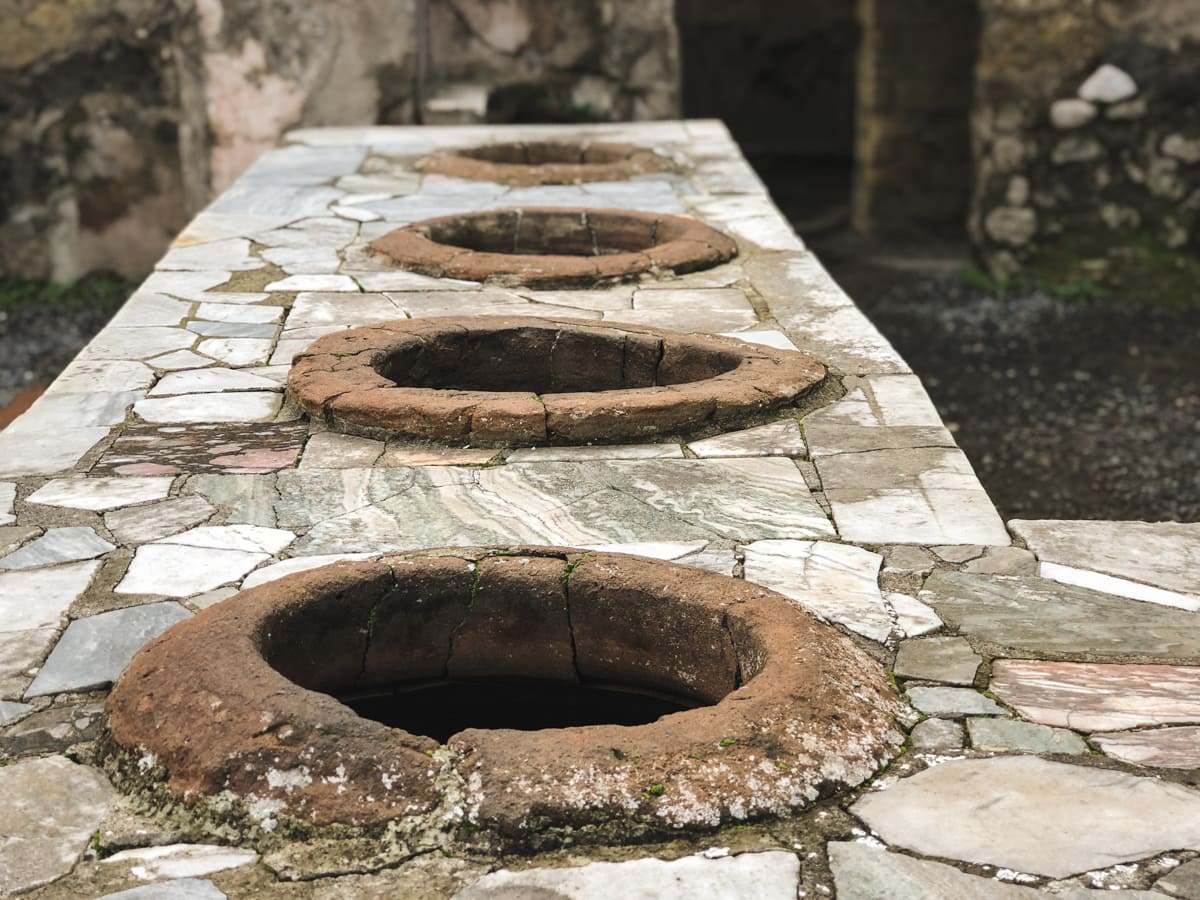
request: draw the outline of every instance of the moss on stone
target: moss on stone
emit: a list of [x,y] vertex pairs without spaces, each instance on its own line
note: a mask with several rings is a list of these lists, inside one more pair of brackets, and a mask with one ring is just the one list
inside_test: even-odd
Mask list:
[[1073,231],[1040,249],[1031,264],[1030,272],[1044,284],[1059,286],[1059,297],[1064,287],[1078,296],[1083,286],[1089,286],[1091,291],[1156,304],[1179,307],[1200,305],[1200,257],[1186,251],[1171,249],[1158,237],[1148,231],[1116,232],[1100,227],[1092,229]]

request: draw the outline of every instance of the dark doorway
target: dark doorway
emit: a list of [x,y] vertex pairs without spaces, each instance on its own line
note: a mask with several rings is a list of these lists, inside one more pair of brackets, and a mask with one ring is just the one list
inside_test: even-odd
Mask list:
[[776,202],[803,235],[841,225],[848,221],[855,134],[855,61],[859,36],[854,0],[796,0],[786,3],[764,0],[730,3],[723,0],[677,0],[677,17],[682,51],[684,116],[722,119],[771,191]]

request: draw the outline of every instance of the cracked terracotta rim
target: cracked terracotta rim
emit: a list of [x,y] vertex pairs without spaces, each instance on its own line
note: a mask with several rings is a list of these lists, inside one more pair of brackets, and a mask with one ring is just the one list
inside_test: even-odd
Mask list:
[[431,276],[537,287],[593,285],[665,272],[684,273],[711,267],[730,260],[738,252],[734,240],[693,218],[632,210],[571,207],[528,207],[459,214],[420,221],[387,233],[369,245],[406,269]]
[[421,159],[416,166],[424,172],[472,180],[480,180],[518,186],[561,185],[601,181],[623,181],[640,174],[669,171],[675,168],[673,161],[650,149],[626,143],[579,141],[525,141],[492,143],[465,148],[440,150]]
[[[228,822],[231,797],[240,802],[242,814],[263,829],[332,826],[397,827],[408,834],[463,824],[527,843],[555,833],[619,842],[787,812],[867,779],[903,742],[892,721],[902,707],[880,664],[796,604],[762,587],[681,565],[622,555],[553,548],[510,550],[444,549],[329,565],[247,590],[202,612],[144,646],[108,698],[110,770],[128,790],[162,790],[204,815],[206,797]],[[360,717],[329,694],[351,688],[442,678],[514,677],[643,686],[711,703],[635,727],[604,725],[529,731],[467,729],[444,744]]]
[[689,334],[638,326],[533,317],[479,317],[402,320],[346,330],[322,337],[296,357],[288,377],[288,390],[304,411],[337,430],[379,438],[468,441],[475,445],[516,446],[537,443],[610,442],[695,432],[715,426],[728,429],[760,420],[766,412],[794,403],[825,379],[825,368],[809,355],[717,336]]

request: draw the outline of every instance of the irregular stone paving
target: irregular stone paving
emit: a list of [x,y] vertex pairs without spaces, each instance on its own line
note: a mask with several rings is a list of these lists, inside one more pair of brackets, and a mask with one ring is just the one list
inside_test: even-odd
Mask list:
[[1195,725],[1153,729],[1126,733],[1098,734],[1092,735],[1092,741],[1109,756],[1132,764],[1165,768],[1190,769],[1200,768],[1200,728]]
[[69,872],[85,851],[94,832],[116,794],[105,778],[91,768],[73,763],[62,756],[16,762],[0,768],[0,815],[4,839],[0,843],[0,895],[26,890],[52,881]]
[[995,694],[1033,721],[1084,731],[1111,731],[1144,726],[1200,721],[1200,667],[1040,662],[1002,660],[994,663],[990,687]]
[[[1110,577],[1104,583],[1111,593],[1133,596],[1129,591],[1156,589],[1163,594],[1185,595],[1172,605],[1191,602],[1185,608],[1200,609],[1200,523],[1125,523],[1094,521],[1037,521],[1013,520],[1012,529],[1038,557],[1044,567],[1048,564],[1057,568],[1050,571],[1061,573],[1064,568]],[[1126,582],[1115,586],[1114,581]]]
[[[1082,900],[1094,896],[1094,892],[1086,889],[1070,889],[1052,893],[966,874],[948,865],[914,858],[865,843],[836,842],[829,845],[830,862],[839,900],[965,900],[1033,900],[1050,896],[1072,900]],[[1117,890],[1105,892],[1103,896],[1139,900],[1161,900],[1162,895],[1155,892]]]
[[[917,377],[792,233],[718,122],[548,127],[318,129],[295,133],[199,215],[108,326],[0,438],[0,888],[40,898],[396,897],[971,897],[1200,896],[1197,779],[1200,775],[1200,525],[1104,522],[1013,521],[1016,547]],[[262,861],[249,849],[187,842],[165,822],[109,812],[115,795],[87,760],[102,724],[104,691],[139,647],[171,625],[246,588],[326,563],[404,548],[545,542],[669,559],[772,586],[869,648],[892,669],[914,711],[904,722],[912,747],[861,798],[843,797],[800,821],[682,838],[661,854],[657,848],[586,849],[529,860],[427,853],[378,874],[348,874],[328,850],[286,846]],[[335,433],[301,416],[283,392],[292,356],[323,335],[372,322],[451,315],[538,315],[709,332],[817,356],[835,379],[811,405],[742,430],[636,444],[499,449],[377,441]],[[427,217],[519,205],[619,207],[693,216],[735,238],[740,254],[728,264],[683,276],[587,289],[545,290],[427,277],[385,265],[366,246],[392,229]],[[672,157],[681,169],[619,182],[517,188],[418,173],[412,161],[435,148],[547,136],[629,141]]]
[[485,900],[521,897],[548,897],[587,900],[604,897],[620,897],[632,900],[689,900],[696,897],[742,897],[751,895],[768,900],[790,900],[795,897],[799,873],[799,861],[792,853],[777,852],[753,853],[712,861],[694,857],[667,862],[649,858],[623,864],[595,863],[577,868],[532,870],[524,872],[499,871],[486,876],[456,895],[457,900]]
[[1047,761],[1032,756],[950,761],[861,798],[852,808],[883,841],[925,855],[977,864],[1008,867],[1017,871],[1058,879],[1171,850],[1200,850],[1200,791],[1116,771]]
[[173,625],[191,616],[180,604],[167,602],[149,604],[103,613],[74,621],[67,628],[25,694],[26,699],[64,692],[79,692],[107,686],[113,682],[141,646]]
[[1033,577],[976,576],[955,572],[938,572],[927,580],[919,598],[933,607],[948,625],[995,645],[1029,654],[1087,654],[1099,658],[1149,657],[1167,660],[1200,658],[1200,618],[1193,612],[1133,601],[1123,597]]

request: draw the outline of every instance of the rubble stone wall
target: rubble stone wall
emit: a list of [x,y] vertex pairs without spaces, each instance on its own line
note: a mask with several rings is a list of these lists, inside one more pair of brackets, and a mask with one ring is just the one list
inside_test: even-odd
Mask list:
[[0,251],[0,273],[67,281],[91,271],[109,270],[131,277],[142,277],[191,215],[227,186],[260,154],[292,127],[422,121],[422,102],[447,81],[466,78],[487,85],[549,84],[562,87],[568,119],[660,118],[678,114],[678,51],[670,0],[626,4],[596,0],[173,0],[0,0]]
[[982,0],[983,23],[972,126],[976,167],[970,230],[974,242],[992,271],[1003,275],[1031,265],[1057,281],[1086,279],[1133,287],[1149,278],[1168,291],[1195,277],[1200,240],[1200,7],[1192,0]]

